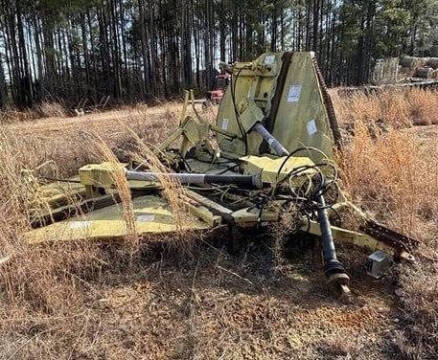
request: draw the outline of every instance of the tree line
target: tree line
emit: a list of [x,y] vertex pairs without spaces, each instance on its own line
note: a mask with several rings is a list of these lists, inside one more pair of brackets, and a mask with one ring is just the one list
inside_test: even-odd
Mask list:
[[329,85],[365,83],[375,59],[383,57],[398,56],[404,53],[412,55],[438,55],[438,1],[433,0],[155,0],[0,0],[0,106],[14,105],[22,109],[43,101],[60,101],[72,106],[86,99],[91,105],[103,97],[111,96],[114,101],[127,103],[146,100],[156,97],[168,98],[180,94],[183,88],[195,87],[202,91],[214,87],[218,61],[232,62],[252,59],[267,48],[273,51],[315,51],[322,71]]

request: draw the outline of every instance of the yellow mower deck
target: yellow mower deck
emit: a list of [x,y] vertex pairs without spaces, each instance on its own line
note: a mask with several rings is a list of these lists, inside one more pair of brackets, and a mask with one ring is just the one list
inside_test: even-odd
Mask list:
[[[28,243],[33,244],[49,242],[82,240],[86,239],[91,241],[100,240],[122,239],[130,235],[124,217],[123,204],[120,203],[100,209],[40,228],[31,231],[25,234],[25,239]],[[181,226],[178,229],[172,210],[167,202],[157,195],[147,195],[133,199],[132,203],[134,213],[133,215],[135,232],[140,236],[145,236],[149,234],[167,233],[174,232],[178,230],[204,230],[211,227],[208,223],[189,213],[184,216],[181,222]]]

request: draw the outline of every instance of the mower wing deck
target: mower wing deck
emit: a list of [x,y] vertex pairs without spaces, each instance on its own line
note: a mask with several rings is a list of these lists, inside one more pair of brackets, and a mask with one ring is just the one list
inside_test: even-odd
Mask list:
[[[112,240],[122,239],[130,234],[124,218],[123,204],[119,203],[106,207],[100,209],[43,227],[30,231],[25,234],[25,239],[29,244],[47,243],[59,241],[84,240]],[[133,218],[136,233],[141,236],[145,236],[149,234],[167,233],[176,232],[178,229],[183,230],[205,230],[211,227],[207,222],[202,220],[198,217],[188,213],[183,215],[179,228],[171,208],[167,202],[158,195],[147,195],[133,199]]]

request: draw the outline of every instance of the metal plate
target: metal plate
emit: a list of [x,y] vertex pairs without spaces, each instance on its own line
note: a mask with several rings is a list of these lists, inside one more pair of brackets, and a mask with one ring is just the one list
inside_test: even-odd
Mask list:
[[[128,235],[127,227],[123,215],[123,209],[121,204],[117,204],[104,208],[79,216],[41,228],[30,231],[25,234],[25,241],[32,244],[48,242],[79,240],[98,240],[119,239]],[[175,218],[168,203],[157,195],[148,195],[133,199],[133,204],[135,223],[135,227],[138,235],[143,235],[161,233],[169,233],[177,231],[177,227],[175,223]],[[210,227],[207,223],[187,213],[181,227],[182,230],[198,230],[209,229]]]

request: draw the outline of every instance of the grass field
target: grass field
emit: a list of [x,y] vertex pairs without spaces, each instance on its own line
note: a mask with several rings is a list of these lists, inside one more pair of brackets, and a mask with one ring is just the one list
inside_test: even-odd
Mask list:
[[[339,359],[434,359],[438,351],[438,164],[438,131],[436,115],[437,93],[416,90],[408,93],[387,93],[365,98],[361,95],[335,101],[345,140],[344,152],[338,155],[343,187],[354,202],[391,227],[417,238],[422,242],[413,265],[395,265],[383,280],[373,280],[364,275],[363,264],[367,254],[356,247],[339,247],[339,254],[352,278],[353,300],[344,303],[330,295],[315,255],[309,250],[287,262],[278,262],[271,241],[251,236],[246,242],[246,251],[233,257],[220,247],[209,246],[210,238],[196,239],[182,251],[170,246],[162,253],[146,240],[138,245],[134,259],[129,244],[104,247],[87,243],[55,245],[37,249],[24,246],[19,236],[29,228],[28,215],[29,185],[22,182],[22,168],[34,169],[44,163],[48,164],[38,172],[46,176],[71,176],[84,164],[105,159],[102,143],[109,147],[120,160],[125,160],[142,151],[137,140],[126,128],[132,129],[145,143],[159,144],[178,122],[181,104],[172,103],[150,108],[144,105],[74,118],[58,116],[36,120],[31,116],[16,118],[9,116],[0,127],[0,255],[14,254],[12,260],[0,266],[0,359]],[[174,238],[162,240],[172,245]],[[417,128],[412,124],[429,124]]]

